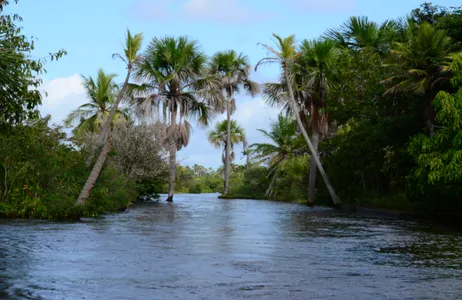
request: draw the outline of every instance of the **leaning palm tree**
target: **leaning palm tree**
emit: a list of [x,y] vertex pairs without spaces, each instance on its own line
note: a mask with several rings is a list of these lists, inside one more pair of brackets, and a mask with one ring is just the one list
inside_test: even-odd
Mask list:
[[[305,108],[310,114],[309,122],[312,134],[311,139],[314,149],[317,154],[320,134],[327,134],[328,130],[329,120],[327,110],[327,103],[329,91],[334,84],[332,78],[335,74],[335,66],[338,56],[338,52],[333,41],[327,40],[316,40],[310,41],[304,40],[300,49],[300,55],[297,61],[298,68],[303,82],[302,87],[307,90],[308,100],[305,104]],[[311,160],[310,165],[309,188],[309,202],[313,203],[315,198],[315,192],[317,168],[315,160]]]
[[77,204],[81,204],[85,202],[90,195],[90,192],[96,181],[103,167],[110,149],[110,144],[108,138],[108,133],[110,125],[117,112],[120,102],[126,95],[129,79],[130,79],[134,64],[138,58],[138,53],[141,47],[142,41],[142,34],[138,34],[133,37],[127,29],[127,34],[124,51],[124,55],[116,54],[113,57],[119,57],[127,66],[127,74],[124,83],[121,88],[113,105],[109,112],[109,116],[102,125],[101,131],[99,135],[99,139],[103,143],[103,147],[82,190],[77,199]]
[[334,205],[339,205],[342,203],[332,186],[326,174],[319,158],[314,148],[308,135],[304,124],[300,116],[300,109],[299,104],[296,100],[293,89],[292,79],[289,74],[289,70],[294,63],[294,61],[299,55],[295,49],[295,37],[292,35],[284,39],[273,33],[274,38],[276,39],[277,47],[276,49],[267,45],[263,45],[273,56],[268,57],[260,60],[256,66],[256,70],[261,64],[268,63],[280,63],[284,76],[284,78],[287,83],[287,87],[289,94],[289,99],[288,104],[296,119],[299,128],[310,150],[312,159],[315,160],[325,184],[333,201]]
[[[241,142],[244,147],[247,143],[246,141],[245,130],[240,126],[239,126],[235,120],[229,120],[231,121],[225,120],[216,124],[215,129],[209,132],[208,138],[209,142],[217,148],[223,148],[222,161],[225,167],[225,171],[231,164],[235,160],[234,146],[236,144]],[[232,150],[228,156],[228,149]],[[230,124],[229,128],[230,130],[228,132],[228,123]],[[226,179],[226,172],[225,177]]]
[[305,146],[302,138],[297,131],[297,122],[292,118],[279,113],[277,121],[273,122],[269,131],[258,129],[269,139],[269,143],[257,143],[250,145],[249,149],[255,156],[255,160],[259,163],[263,163],[269,165],[269,176],[272,178],[271,183],[267,190],[267,196],[271,196],[274,182],[278,177],[282,166],[288,161],[297,156],[301,156],[305,154]]
[[197,41],[182,37],[177,38],[167,37],[163,38],[154,38],[151,42],[142,59],[137,65],[135,74],[139,84],[130,86],[133,95],[135,108],[139,115],[150,118],[155,118],[163,123],[166,133],[169,138],[168,144],[169,158],[169,189],[167,201],[173,201],[175,177],[176,157],[176,152],[182,148],[188,145],[191,126],[187,119],[195,119],[200,124],[207,125],[212,109],[221,108],[222,97],[217,92],[220,82],[213,76],[206,74],[206,56],[201,52]]
[[234,97],[235,94],[240,92],[242,88],[249,93],[252,97],[258,93],[259,87],[257,83],[250,80],[250,63],[248,57],[242,54],[238,54],[233,50],[228,50],[230,51],[218,52],[212,57],[210,65],[210,72],[218,77],[221,82],[221,91],[223,92],[226,103],[225,108],[227,116],[227,140],[225,150],[224,171],[225,175],[224,182],[224,194],[229,193],[230,177],[230,163],[233,159],[230,159],[231,147],[231,116],[236,108],[236,103]]
[[409,27],[405,33],[407,41],[394,43],[391,50],[391,54],[387,63],[383,65],[388,68],[392,75],[384,80],[388,88],[385,94],[408,92],[414,93],[422,96],[425,102],[428,131],[430,135],[434,135],[435,127],[434,123],[435,115],[435,111],[433,106],[433,102],[438,92],[443,88],[443,84],[451,78],[445,67],[451,60],[450,52],[452,47],[452,42],[446,31],[438,29],[428,23],[423,23],[419,26],[414,25]]
[[[114,82],[115,74],[107,74],[101,69],[99,69],[96,80],[91,77],[83,77],[83,84],[87,95],[90,101],[87,103],[80,106],[68,115],[64,122],[67,127],[70,127],[76,124],[76,126],[73,131],[75,137],[79,139],[89,132],[91,133],[100,134],[103,125],[109,118],[110,111],[114,108],[116,98],[119,92],[118,86]],[[125,109],[116,109],[115,115],[112,119],[112,123],[116,122],[120,122],[128,119],[128,111]]]

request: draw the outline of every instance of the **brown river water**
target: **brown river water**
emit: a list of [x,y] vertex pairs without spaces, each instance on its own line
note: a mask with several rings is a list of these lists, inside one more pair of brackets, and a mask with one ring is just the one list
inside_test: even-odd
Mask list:
[[203,195],[177,195],[174,203],[161,202],[136,206],[123,213],[96,219],[85,219],[79,222],[56,222],[21,220],[0,220],[0,299],[266,299],[330,299],[349,300],[462,299],[462,230],[415,221],[345,216],[326,208],[311,209],[302,205],[252,200],[219,200],[216,194]]

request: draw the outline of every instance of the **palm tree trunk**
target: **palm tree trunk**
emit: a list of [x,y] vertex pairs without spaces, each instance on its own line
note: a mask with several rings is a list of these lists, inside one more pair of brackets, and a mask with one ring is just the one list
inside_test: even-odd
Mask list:
[[327,188],[332,199],[334,205],[339,206],[343,203],[340,200],[330,182],[326,174],[319,158],[306,131],[299,114],[300,111],[296,102],[295,99],[288,72],[285,61],[283,64],[283,68],[288,88],[290,99],[289,103],[293,111],[300,130],[309,148],[311,153],[312,159],[314,159],[321,175]]
[[131,72],[131,67],[129,66],[126,78],[122,88],[119,93],[115,102],[111,109],[110,113],[108,117],[105,121],[102,127],[101,132],[98,140],[102,141],[104,145],[102,150],[96,162],[93,167],[91,172],[78,198],[77,199],[77,204],[83,204],[88,198],[90,196],[91,190],[95,183],[103,167],[109,151],[110,147],[108,136],[110,125],[114,117],[120,103],[124,95],[127,88]]
[[172,138],[170,141],[169,166],[169,189],[168,193],[167,202],[173,202],[174,188],[175,183],[176,159],[177,146],[176,131],[174,135],[173,130],[178,130],[176,127],[176,119],[177,115],[175,110],[173,100],[170,104],[170,127]]
[[[317,172],[317,167],[315,159],[311,159],[310,164],[309,185],[309,191],[308,204],[310,205],[314,204],[315,197],[315,193]],[[318,130],[314,127],[313,126],[312,135],[312,141],[313,147],[316,152],[318,155],[319,134]]]
[[77,204],[84,204],[89,197],[92,189],[103,167],[111,147],[109,139],[106,139],[103,148],[98,157],[88,178],[80,194],[77,199]]
[[169,186],[168,197],[166,201],[171,202],[173,202],[174,188],[175,181],[176,163],[176,153],[177,151],[175,143],[172,144],[170,148],[169,159]]
[[248,148],[248,146],[245,147],[246,159],[246,169],[249,169],[250,163],[250,155],[248,151],[249,151]]
[[231,113],[230,108],[231,94],[232,93],[228,92],[227,107],[227,132],[226,143],[225,164],[224,169],[225,173],[224,188],[224,193],[226,196],[229,192],[230,176],[230,168],[231,136]]

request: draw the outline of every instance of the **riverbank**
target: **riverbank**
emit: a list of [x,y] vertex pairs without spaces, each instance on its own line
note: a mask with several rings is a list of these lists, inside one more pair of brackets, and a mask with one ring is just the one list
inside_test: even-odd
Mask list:
[[0,203],[0,219],[31,219],[61,221],[77,221],[84,217],[88,217],[92,218],[111,213],[117,213],[126,211],[133,203],[128,201],[119,206],[113,202],[105,203],[90,203],[82,205],[78,205],[74,204],[60,208],[53,207],[49,204],[45,204],[38,202],[33,203],[33,206],[24,204],[20,206],[6,203]]
[[[439,213],[424,211],[416,209],[416,206],[406,202],[398,208],[396,201],[386,200],[384,203],[383,199],[380,201],[371,201],[367,203],[364,202],[356,204],[344,204],[337,208],[337,214],[354,215],[362,217],[411,220],[428,221],[436,222],[441,224],[456,225],[462,225],[462,213]],[[296,200],[284,201],[279,199],[255,198],[244,196],[221,195],[217,198],[228,200],[261,200],[275,202],[281,202],[307,205],[307,200]],[[319,204],[314,207],[330,207],[329,205]]]

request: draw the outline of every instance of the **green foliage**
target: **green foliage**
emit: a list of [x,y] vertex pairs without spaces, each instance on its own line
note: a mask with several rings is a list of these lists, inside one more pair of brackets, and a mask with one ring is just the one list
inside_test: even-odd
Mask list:
[[261,166],[252,166],[248,168],[242,168],[234,169],[231,175],[230,180],[230,194],[226,196],[231,196],[237,198],[241,197],[243,198],[262,199],[266,199],[266,192],[270,183],[270,179],[268,177],[268,168]]
[[[409,18],[379,24],[364,17],[352,17],[339,28],[328,31],[325,38],[329,41],[303,42],[299,51],[292,36],[286,41],[275,36],[278,41],[278,49],[265,47],[276,56],[262,60],[261,63],[277,61],[296,62],[288,65],[296,100],[309,117],[303,122],[312,129],[313,124],[325,124],[325,130],[321,136],[319,153],[332,184],[345,203],[354,202],[366,205],[376,205],[393,209],[429,209],[450,210],[460,204],[459,159],[459,116],[458,106],[449,93],[460,87],[462,63],[461,54],[456,52],[460,40],[459,33],[460,8],[446,8],[424,4],[420,10],[415,10]],[[306,199],[307,179],[309,168],[305,149],[287,146],[280,137],[273,138],[269,132],[262,132],[274,142],[253,147],[258,163],[268,163],[267,181],[259,180],[269,188],[266,197],[289,199]],[[264,93],[268,102],[282,107],[289,112],[286,80],[283,76],[280,82],[265,84]],[[244,196],[253,194],[243,169],[234,175],[234,180],[240,184],[231,192]],[[327,198],[327,191],[324,186],[317,185],[322,198]],[[441,94],[434,100],[439,91],[447,91]],[[294,138],[299,135],[295,126]],[[326,118],[326,122],[320,122],[321,116]],[[436,117],[433,108],[439,112]],[[426,126],[430,129],[425,135]]]
[[421,204],[428,209],[436,210],[461,209],[462,204],[462,108],[462,89],[453,95],[446,92],[440,92],[435,100],[435,107],[437,111],[437,123],[439,128],[434,136],[428,136],[420,134],[412,138],[409,147],[409,152],[417,163],[416,167],[410,174],[409,191],[411,198],[424,204]]
[[[114,82],[115,74],[107,74],[101,69],[99,69],[96,81],[91,77],[83,77],[83,84],[90,102],[82,105],[68,115],[65,121],[66,126],[71,127],[74,123],[78,123],[73,132],[76,138],[83,138],[86,133],[98,133],[101,129],[102,125],[108,117],[112,106],[114,103],[119,91],[118,85]],[[118,109],[112,122],[115,123],[119,123],[128,120],[129,118],[127,109]]]
[[[205,193],[215,193],[222,192],[223,188],[223,177],[222,172],[216,171],[211,168],[206,168],[197,164],[193,166],[194,167],[177,165],[176,168],[176,172],[175,189],[177,193],[192,193],[196,194]],[[168,184],[164,181],[162,187],[163,188],[154,190],[158,193],[166,193],[168,190]]]
[[447,31],[449,36],[456,42],[453,46],[460,49],[462,46],[462,6],[452,7],[448,7],[450,8],[439,6],[428,2],[424,2],[419,8],[412,10],[411,16],[413,20],[420,24],[426,22],[435,25],[439,28]]
[[[272,175],[271,170],[265,166],[255,165],[246,168],[241,166],[235,167],[231,177],[231,185],[228,197],[249,199],[265,199],[281,201],[302,201],[307,199],[308,189],[309,160],[307,156],[298,156],[284,161],[279,167],[277,176]],[[268,188],[271,188],[271,195],[268,194]]]
[[93,191],[92,196],[84,207],[75,206],[75,201],[88,173],[85,163],[85,157],[84,153],[73,148],[65,139],[65,135],[60,128],[49,128],[47,119],[42,119],[23,125],[16,125],[0,135],[0,196],[0,216],[28,218],[55,219],[73,219],[83,216],[93,216],[127,207],[131,200],[136,198],[135,184],[110,167],[104,169]]
[[[9,4],[9,1],[1,1],[0,8],[0,87],[0,128],[4,128],[10,125],[18,124],[27,119],[37,118],[40,114],[36,108],[41,102],[41,94],[38,88],[43,83],[39,75],[45,72],[44,65],[47,59],[34,59],[32,55],[35,43],[22,34],[22,29],[18,24],[22,19],[17,15],[10,15],[4,14],[4,7]],[[50,53],[50,60],[58,59],[67,53],[63,50],[56,53]]]

